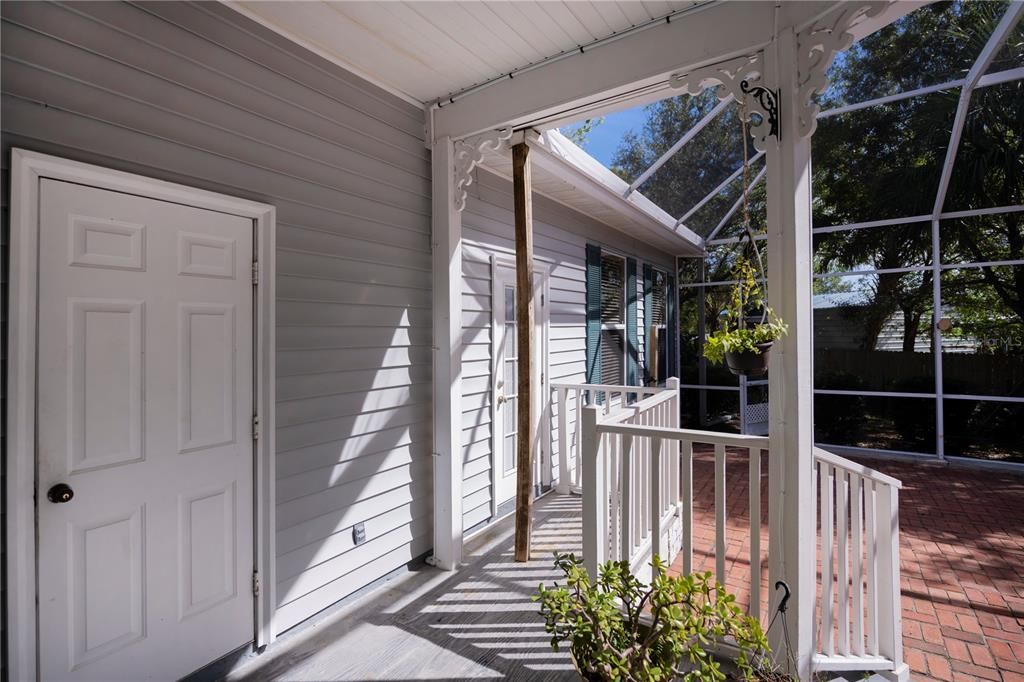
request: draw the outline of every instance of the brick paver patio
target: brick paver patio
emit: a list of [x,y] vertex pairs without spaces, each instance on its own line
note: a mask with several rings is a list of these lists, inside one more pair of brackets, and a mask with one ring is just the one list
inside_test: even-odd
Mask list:
[[[988,470],[953,468],[917,463],[901,463],[870,459],[862,463],[902,480],[900,499],[902,599],[905,658],[916,680],[1024,682],[1024,476]],[[727,586],[743,604],[749,603],[748,463],[745,454],[729,454],[727,473]],[[697,570],[715,570],[713,457],[703,452],[694,461],[695,517],[694,563]],[[762,614],[767,609],[767,502],[762,509]],[[767,501],[767,458],[762,465],[762,500]],[[678,559],[673,569],[682,569]]]

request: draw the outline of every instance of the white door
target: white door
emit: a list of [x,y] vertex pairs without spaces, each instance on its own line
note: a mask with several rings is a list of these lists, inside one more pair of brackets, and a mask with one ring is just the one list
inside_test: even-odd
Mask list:
[[[494,480],[495,512],[500,516],[512,509],[516,492],[518,433],[517,429],[519,401],[517,380],[519,363],[516,310],[516,283],[515,268],[498,263],[494,269],[493,326],[495,337],[495,427],[493,470]],[[540,417],[544,410],[541,398],[547,394],[542,385],[545,381],[547,309],[543,294],[545,283],[542,272],[538,270],[534,275],[535,346],[532,383],[535,388],[533,402],[535,443],[533,448],[534,476],[535,487],[549,483],[551,477],[544,475],[545,467],[542,430]]]
[[37,479],[39,672],[42,680],[174,680],[251,641],[254,631],[251,577],[253,566],[253,293],[250,270],[253,254],[253,220],[216,212],[54,180],[41,180],[39,210],[39,254]]

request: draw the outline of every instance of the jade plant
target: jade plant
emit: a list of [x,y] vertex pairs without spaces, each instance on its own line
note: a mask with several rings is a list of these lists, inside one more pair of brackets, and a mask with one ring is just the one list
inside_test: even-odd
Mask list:
[[668,574],[667,567],[656,555],[653,559],[651,584],[643,583],[630,572],[627,562],[612,561],[600,566],[598,579],[593,581],[579,559],[571,554],[557,554],[554,563],[565,575],[565,585],[541,586],[534,599],[539,602],[552,648],[556,651],[567,645],[581,677],[586,680],[640,682],[682,680],[687,682],[725,680],[726,674],[711,652],[713,646],[728,639],[738,650],[736,664],[742,679],[758,679],[769,664],[767,639],[758,621],[744,614],[733,596],[707,572],[675,577]]
[[[733,286],[729,304],[725,311],[726,317],[724,327],[712,333],[706,338],[703,351],[704,357],[713,363],[727,362],[731,370],[738,374],[749,374],[763,373],[767,363],[766,355],[772,343],[788,333],[788,325],[767,305],[754,266],[747,258],[739,258],[734,268],[736,282]],[[751,312],[760,317],[759,321],[750,322]]]

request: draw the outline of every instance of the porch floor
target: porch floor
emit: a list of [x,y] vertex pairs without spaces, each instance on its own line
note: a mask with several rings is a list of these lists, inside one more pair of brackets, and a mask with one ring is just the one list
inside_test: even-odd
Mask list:
[[[1024,682],[1024,476],[989,470],[954,468],[918,463],[863,459],[865,465],[900,479],[900,527],[904,655],[915,680],[983,680]],[[744,606],[749,604],[748,478],[745,455],[737,455],[727,470],[727,521],[726,584]],[[709,452],[694,457],[694,570],[715,571],[714,500],[714,459]],[[767,610],[767,460],[762,463],[762,618]],[[672,570],[681,571],[681,558],[676,559]]]
[[488,679],[558,681],[577,680],[568,652],[553,653],[533,596],[542,581],[548,584],[561,577],[551,564],[554,550],[581,553],[581,499],[576,496],[558,496],[552,493],[538,501],[535,508],[533,560],[525,564],[513,561],[513,525],[510,517],[467,545],[465,566],[454,575],[424,566],[397,577],[312,626],[301,626],[231,675],[228,679],[253,681],[372,680],[483,680]]
[[[567,653],[552,653],[532,596],[541,580],[548,583],[560,577],[551,567],[552,551],[581,551],[580,497],[551,495],[537,502],[533,560],[523,565],[512,561],[512,524],[509,518],[466,546],[466,564],[458,574],[444,573],[425,567],[404,573],[310,626],[301,626],[230,676],[234,680],[576,680]],[[900,503],[904,654],[916,680],[985,680],[1024,682],[1024,476],[867,459],[865,464],[903,480]],[[731,466],[728,471],[728,511],[727,584],[744,605],[749,602],[746,466]],[[713,459],[701,454],[694,461],[695,521],[694,561],[696,570],[714,570]],[[762,546],[764,551],[762,597],[767,600],[767,508],[765,504]]]

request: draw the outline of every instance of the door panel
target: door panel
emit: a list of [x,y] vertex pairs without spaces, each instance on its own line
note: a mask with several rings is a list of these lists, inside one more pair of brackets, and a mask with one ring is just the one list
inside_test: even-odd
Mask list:
[[[37,473],[39,632],[39,671],[43,680],[119,680],[176,679],[249,642],[253,636],[253,598],[249,585],[253,564],[253,290],[249,275],[253,249],[253,224],[250,219],[53,180],[40,181]],[[57,482],[69,485],[74,495],[62,504],[49,501],[46,494]]]

